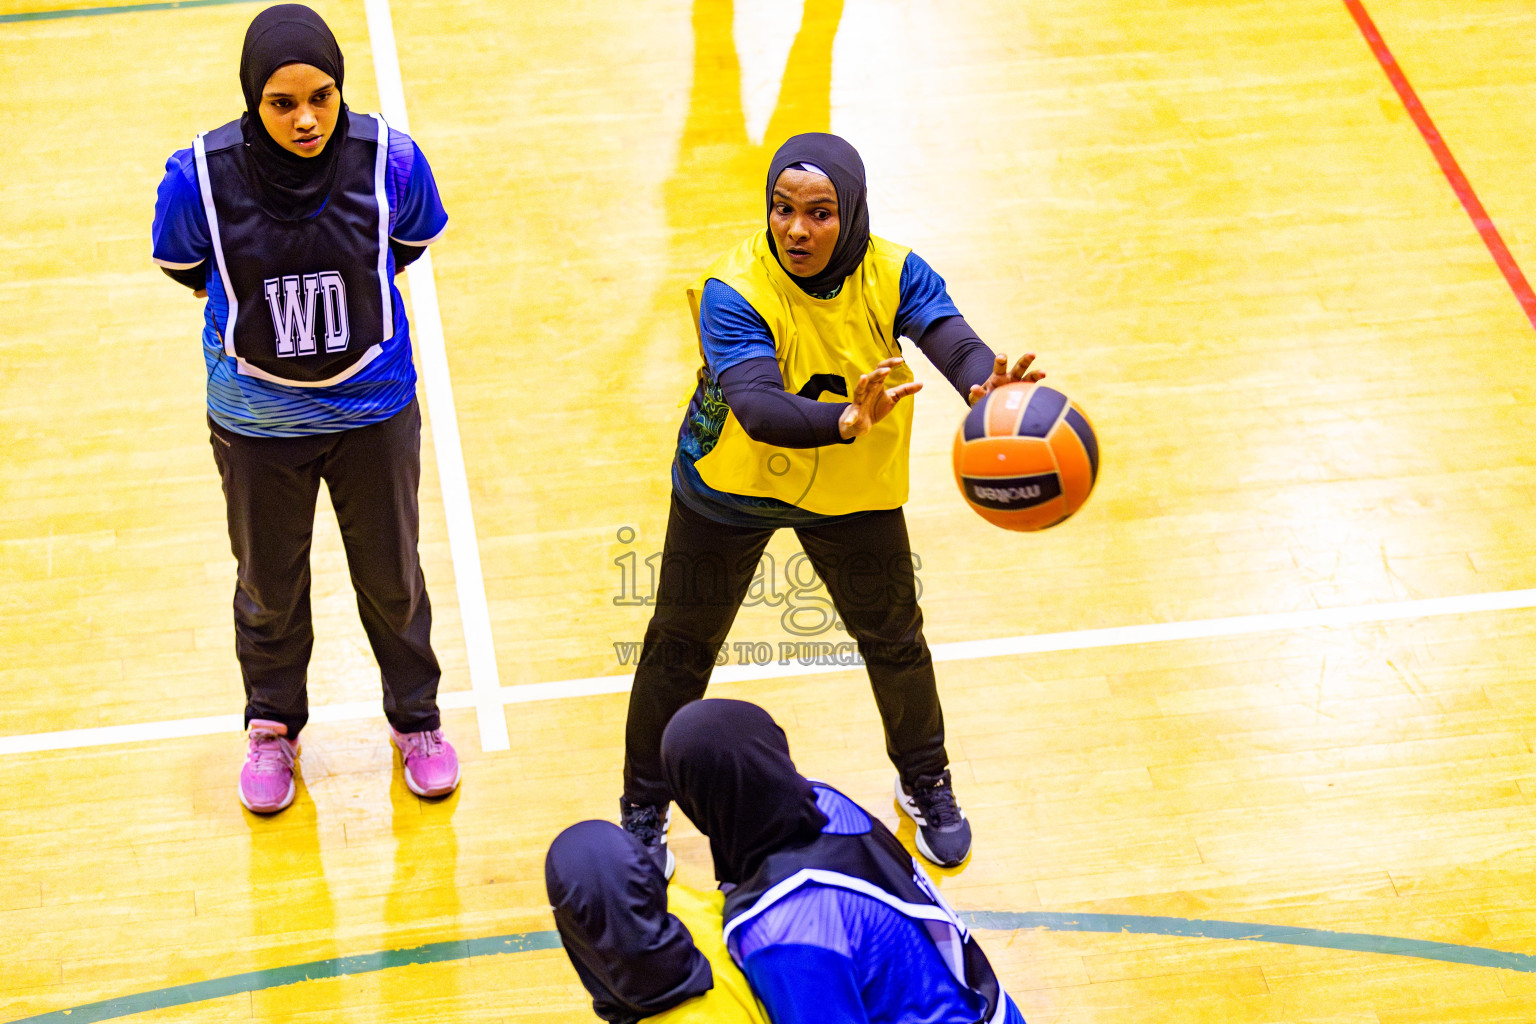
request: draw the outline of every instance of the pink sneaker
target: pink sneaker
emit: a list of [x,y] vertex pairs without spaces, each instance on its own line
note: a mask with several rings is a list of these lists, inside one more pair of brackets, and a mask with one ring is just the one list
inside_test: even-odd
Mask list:
[[267,814],[274,813],[288,807],[295,798],[294,767],[298,747],[286,739],[287,729],[283,723],[257,719],[250,722],[248,728],[248,754],[240,775],[238,791],[241,804],[253,812]]
[[409,733],[400,733],[391,728],[391,738],[403,757],[405,782],[412,792],[423,797],[440,797],[451,793],[459,784],[461,775],[459,763],[455,750],[446,740],[441,729]]

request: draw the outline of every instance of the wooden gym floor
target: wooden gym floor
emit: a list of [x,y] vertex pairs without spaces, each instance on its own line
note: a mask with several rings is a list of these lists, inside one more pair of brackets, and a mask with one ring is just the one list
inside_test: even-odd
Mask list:
[[[961,506],[946,462],[962,404],[921,358],[910,521],[946,709],[957,790],[977,832],[973,861],[941,876],[1032,1024],[1170,1021],[1485,1024],[1536,1017],[1536,733],[1533,412],[1536,302],[1520,271],[1536,265],[1529,167],[1536,161],[1536,12],[1519,0],[1275,0],[1271,3],[903,0],[395,3],[390,55],[379,1],[317,0],[345,48],[352,107],[391,110],[392,68],[453,220],[410,289],[422,351],[440,321],[448,374],[432,370],[422,522],[449,732],[466,763],[462,790],[443,804],[417,801],[394,767],[332,520],[323,508],[315,556],[317,642],[298,802],[268,821],[236,803],[241,695],[228,614],[233,570],[203,421],[199,305],[148,263],[152,197],[168,154],[237,114],[239,41],[258,4],[202,0],[102,9],[98,0],[0,0],[0,112],[3,116],[0,371],[0,1020],[590,1021],[575,974],[550,942],[540,863],[549,839],[573,820],[616,816],[627,649],[647,622],[645,558],[661,547],[672,442],[695,359],[682,287],[758,220],[767,155],[789,132],[832,129],[859,145],[870,171],[873,228],[927,257],[983,337],[1012,356],[1025,349],[1094,416],[1104,457],[1097,494],[1073,521],[1037,537],[995,531]],[[779,663],[780,644],[841,639],[817,628],[825,593],[784,580],[796,548],[787,534],[771,547],[779,590],[741,615],[715,693],[759,700],[785,725],[799,763],[897,824],[873,703],[860,669]],[[681,881],[709,885],[707,846],[681,819],[674,832]]]

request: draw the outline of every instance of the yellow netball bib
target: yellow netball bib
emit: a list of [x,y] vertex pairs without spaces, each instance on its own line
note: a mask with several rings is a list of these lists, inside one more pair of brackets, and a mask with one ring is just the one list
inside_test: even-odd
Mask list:
[[[910,250],[873,236],[863,262],[832,299],[817,299],[803,292],[773,256],[765,228],[719,259],[687,293],[697,331],[704,284],[716,278],[740,293],[768,325],[787,392],[823,402],[847,403],[859,377],[885,358],[901,355],[894,331],[902,268]],[[752,440],[732,412],[728,414],[715,447],[694,465],[708,487],[727,493],[775,498],[819,514],[832,515],[900,507],[907,501],[912,403],[904,400],[868,433],[852,442],[807,449],[782,448]],[[885,386],[894,387],[915,379],[904,363],[889,374]]]
[[674,883],[668,889],[668,910],[682,921],[692,935],[696,946],[704,955],[712,970],[714,985],[711,990],[662,1013],[646,1018],[647,1024],[768,1024],[766,1019],[746,979],[730,958],[722,939],[724,894],[718,892],[702,893]]

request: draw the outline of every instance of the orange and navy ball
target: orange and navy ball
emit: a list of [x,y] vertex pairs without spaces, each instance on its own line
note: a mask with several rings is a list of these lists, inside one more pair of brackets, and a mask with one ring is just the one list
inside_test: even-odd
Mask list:
[[1099,458],[1098,440],[1087,416],[1066,394],[1042,384],[1020,382],[997,387],[975,405],[961,423],[953,447],[953,462],[957,483],[967,503],[986,520],[1007,530],[1028,531],[1046,529],[1065,520],[1083,506],[1096,482]]

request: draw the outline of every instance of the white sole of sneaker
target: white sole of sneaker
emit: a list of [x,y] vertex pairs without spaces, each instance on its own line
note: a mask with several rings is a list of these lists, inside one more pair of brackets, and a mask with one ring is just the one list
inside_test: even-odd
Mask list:
[[256,807],[249,803],[243,790],[237,782],[237,795],[242,806],[253,813],[262,814],[273,814],[285,809],[292,803],[296,795],[296,785],[294,781],[290,780],[289,788],[282,802],[273,807]]
[[915,835],[915,845],[924,858],[936,866],[946,868],[959,866],[964,860],[951,864],[941,861],[934,853],[925,841],[922,833],[919,829]]
[[435,798],[445,796],[451,793],[459,786],[462,776],[462,766],[460,766],[451,784],[447,787],[435,790],[428,790],[418,784],[407,767],[403,769],[404,780],[409,790],[420,797],[429,798]]
[[[922,829],[927,824],[925,819],[912,797],[904,791],[899,776],[895,781],[894,790],[896,802],[900,809],[919,826],[915,831],[914,839],[917,849],[926,860],[938,867],[955,867],[965,862],[971,854],[968,850],[965,858],[953,864],[946,863],[936,856],[925,840]],[[964,819],[964,810],[959,812]]]

